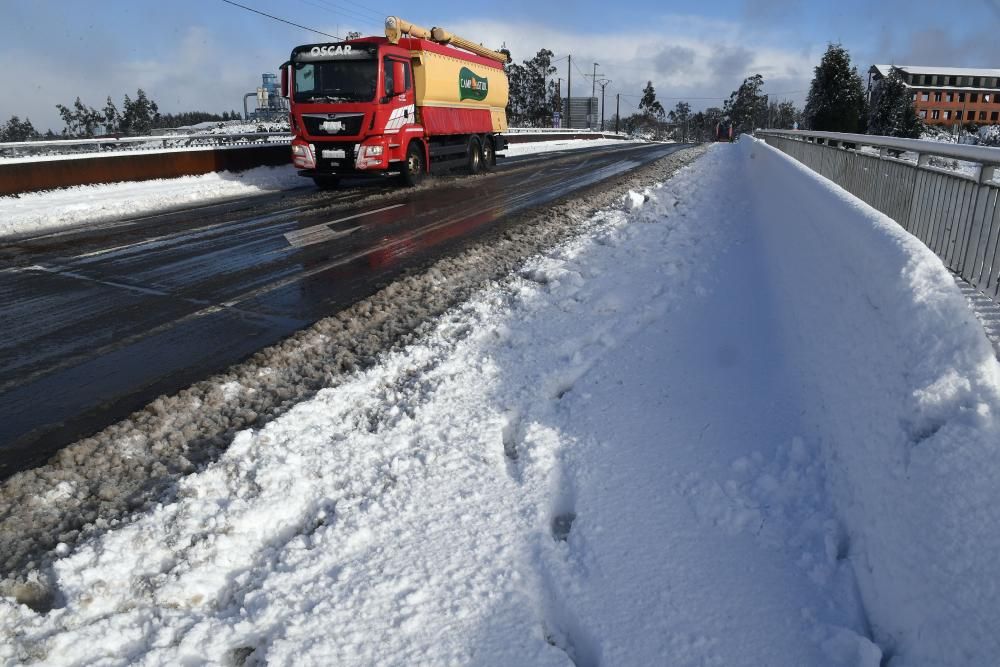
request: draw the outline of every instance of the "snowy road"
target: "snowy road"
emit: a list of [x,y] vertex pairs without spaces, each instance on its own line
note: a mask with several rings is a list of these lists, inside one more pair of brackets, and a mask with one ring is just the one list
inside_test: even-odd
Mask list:
[[413,193],[382,187],[349,189],[323,197],[311,189],[256,201],[199,208],[41,236],[8,245],[2,250],[12,266],[0,272],[0,292],[6,323],[0,346],[0,446],[5,454],[0,473],[4,476],[45,459],[63,445],[121,419],[163,393],[171,394],[374,292],[403,271],[422,266],[511,217],[678,151],[678,145],[619,144],[611,147],[512,160],[493,176],[434,183]]
[[[580,224],[580,234],[442,317],[425,337],[259,429],[243,431],[221,459],[182,481],[177,497],[81,546],[57,549],[55,609],[40,615],[8,599],[0,603],[0,656],[11,664],[173,664],[780,665],[985,665],[997,657],[1000,487],[1000,364],[948,272],[930,252],[891,222],[761,143],[718,146],[668,182]],[[69,481],[52,493],[75,493]]]

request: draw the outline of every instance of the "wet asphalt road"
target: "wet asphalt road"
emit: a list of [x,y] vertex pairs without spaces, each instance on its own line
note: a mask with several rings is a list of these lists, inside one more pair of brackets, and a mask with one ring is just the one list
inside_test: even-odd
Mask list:
[[407,192],[381,182],[347,183],[341,191],[323,192],[310,187],[42,235],[0,245],[0,478],[42,462],[63,446],[119,420],[161,394],[175,392],[377,291],[405,270],[426,265],[504,219],[675,152],[679,145],[626,145],[507,159],[489,177],[436,179],[430,186]]

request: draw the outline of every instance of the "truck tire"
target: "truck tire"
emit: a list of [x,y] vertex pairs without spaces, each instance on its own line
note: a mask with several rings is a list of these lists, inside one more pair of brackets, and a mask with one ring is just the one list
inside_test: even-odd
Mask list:
[[492,137],[484,137],[482,145],[482,152],[483,160],[482,165],[484,171],[490,171],[496,166],[496,155],[495,146]]
[[318,188],[326,190],[335,189],[339,184],[340,179],[339,176],[333,175],[319,175],[313,177],[313,181]]
[[467,169],[469,174],[474,175],[480,173],[483,168],[483,152],[482,145],[478,137],[474,135],[469,138],[467,149]]
[[406,158],[399,176],[400,183],[408,187],[412,187],[418,185],[425,175],[426,169],[426,161],[425,154],[422,143],[418,141],[411,141],[407,147]]

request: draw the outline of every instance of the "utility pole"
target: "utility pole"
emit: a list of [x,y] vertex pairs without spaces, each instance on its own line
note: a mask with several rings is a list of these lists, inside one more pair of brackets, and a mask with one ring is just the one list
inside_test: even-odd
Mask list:
[[589,117],[588,122],[589,129],[593,130],[593,124],[592,119],[595,114],[592,106],[596,97],[596,91],[597,71],[598,63],[594,62],[594,69],[592,79],[592,95],[588,104]]
[[602,133],[604,130],[604,123],[605,93],[605,89],[608,84],[612,82],[610,79],[601,79],[596,82],[601,86],[602,90],[601,105],[601,120],[600,129]]
[[571,101],[571,76],[572,70],[571,59],[571,55],[567,55],[567,60],[567,106],[566,110],[567,122],[566,128],[572,128]]
[[616,96],[616,121],[615,130],[616,134],[619,133],[620,109],[620,92]]

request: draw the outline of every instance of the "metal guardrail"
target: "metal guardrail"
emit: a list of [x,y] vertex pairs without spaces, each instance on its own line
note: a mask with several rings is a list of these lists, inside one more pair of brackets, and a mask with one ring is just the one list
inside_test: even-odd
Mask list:
[[592,130],[585,128],[581,129],[565,128],[551,128],[540,127],[536,128],[508,128],[503,134],[558,134],[562,133],[571,134],[617,135],[618,136],[625,136],[625,133],[609,131]]
[[[290,143],[291,135],[286,132],[245,132],[220,134],[206,133],[134,137],[55,140],[42,140],[0,143],[0,157],[26,157],[34,155],[74,155],[94,153],[127,152],[145,150],[158,150],[174,148],[185,148],[239,146],[266,143]],[[563,128],[509,128],[505,134],[582,134],[626,136],[620,133]]]
[[[1000,172],[1000,148],[946,144],[928,141],[840,133],[766,130],[756,132],[758,137],[822,175],[896,221],[931,248],[950,269],[994,300],[1000,298],[1000,183],[995,180]],[[950,160],[966,162],[966,173],[935,165]]]
[[0,157],[24,157],[34,155],[71,155],[91,153],[120,152],[185,148],[240,146],[275,143],[279,144],[291,142],[291,135],[286,132],[246,132],[242,133],[210,134],[212,133],[112,138],[73,139],[65,140],[43,140],[0,143]]

